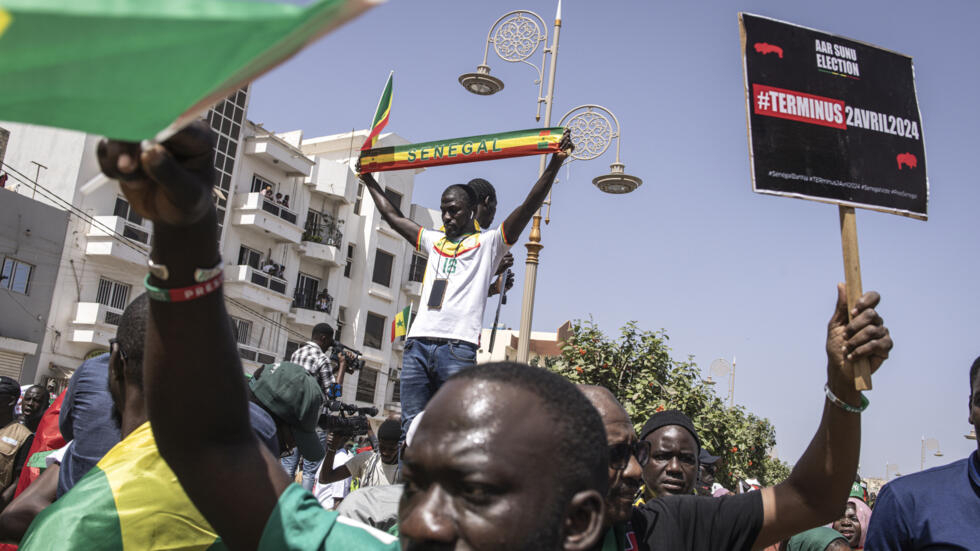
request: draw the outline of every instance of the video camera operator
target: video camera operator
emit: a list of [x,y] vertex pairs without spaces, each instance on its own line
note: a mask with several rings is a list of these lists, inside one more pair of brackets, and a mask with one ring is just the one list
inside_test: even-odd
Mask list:
[[[348,460],[346,464],[334,468],[333,461],[337,451],[349,438],[351,432],[332,431],[326,439],[326,456],[317,481],[321,484],[327,484],[349,477],[361,478],[360,487],[388,485],[395,483],[398,477],[398,458],[399,440],[401,429],[399,420],[389,417],[379,427],[377,434],[378,445],[376,450],[358,454]],[[368,435],[373,439],[374,434],[368,424]]]
[[[334,340],[334,330],[329,324],[321,323],[313,328],[311,339],[293,353],[290,358],[290,362],[298,364],[315,377],[323,393],[324,398],[328,400],[337,398],[341,395],[344,376],[350,363],[352,367],[359,367],[363,363],[358,361],[351,352],[338,350],[342,345]],[[319,462],[303,457],[303,487],[312,491]],[[281,463],[288,475],[293,476],[299,463],[300,455],[298,450],[291,455],[281,459]],[[321,429],[316,429],[322,445],[325,441],[326,433]]]

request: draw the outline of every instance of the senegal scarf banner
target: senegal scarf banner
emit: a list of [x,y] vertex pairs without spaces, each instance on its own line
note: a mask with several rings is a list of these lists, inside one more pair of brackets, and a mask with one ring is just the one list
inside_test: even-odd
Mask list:
[[539,128],[438,141],[378,148],[363,151],[360,156],[360,172],[365,173],[420,168],[424,167],[508,158],[513,157],[554,153],[559,150],[559,144],[564,131],[563,127]]
[[152,137],[173,123],[175,128],[187,124],[220,99],[269,70],[325,34],[382,0],[319,0],[305,7],[281,2],[207,0],[0,0],[0,120],[67,128],[134,142]]
[[104,551],[131,549],[173,549],[211,551],[228,549],[188,498],[173,472],[159,454],[149,423],[144,423],[111,449],[74,487],[35,518],[20,545],[21,551],[64,549],[88,549]]

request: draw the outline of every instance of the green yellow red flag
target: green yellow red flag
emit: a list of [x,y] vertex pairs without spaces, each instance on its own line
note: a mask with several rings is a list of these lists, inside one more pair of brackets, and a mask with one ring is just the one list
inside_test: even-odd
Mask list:
[[170,125],[176,129],[195,119],[216,101],[268,71],[319,38],[382,0],[318,0],[306,6],[270,1],[184,0],[0,0],[0,120],[67,128],[132,141],[152,138]]
[[559,127],[540,128],[404,145],[377,148],[363,151],[360,156],[361,173],[420,168],[432,166],[500,159],[521,156],[556,153],[565,128]]
[[361,149],[363,151],[373,148],[376,143],[381,132],[387,124],[389,120],[392,96],[393,76],[393,70],[389,76],[382,94],[380,98],[372,124],[370,132]]
[[396,315],[392,323],[391,339],[392,343],[397,337],[406,335],[410,326],[411,306],[406,306],[403,310]]

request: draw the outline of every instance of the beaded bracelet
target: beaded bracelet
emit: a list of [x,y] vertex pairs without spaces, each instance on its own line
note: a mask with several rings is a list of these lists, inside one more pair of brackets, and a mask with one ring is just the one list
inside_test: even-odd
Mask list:
[[183,302],[197,299],[212,293],[221,288],[223,277],[223,273],[217,273],[219,274],[206,281],[182,288],[166,289],[156,287],[150,284],[150,274],[147,275],[144,281],[144,285],[150,298],[157,301],[166,302]]
[[825,391],[827,399],[836,406],[850,413],[860,413],[867,409],[870,403],[867,397],[861,392],[861,405],[858,407],[853,406],[845,402],[836,396],[830,389],[829,384],[825,384]]

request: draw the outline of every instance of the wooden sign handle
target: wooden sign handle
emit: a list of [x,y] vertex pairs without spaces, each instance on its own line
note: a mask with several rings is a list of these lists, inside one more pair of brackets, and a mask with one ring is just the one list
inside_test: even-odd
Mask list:
[[[839,206],[840,222],[847,300],[848,315],[850,320],[850,313],[863,293],[862,286],[857,234],[855,211],[853,207],[845,206]],[[855,388],[860,391],[872,389],[870,366],[869,359],[861,358],[854,363]]]

